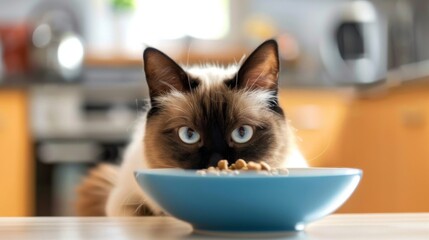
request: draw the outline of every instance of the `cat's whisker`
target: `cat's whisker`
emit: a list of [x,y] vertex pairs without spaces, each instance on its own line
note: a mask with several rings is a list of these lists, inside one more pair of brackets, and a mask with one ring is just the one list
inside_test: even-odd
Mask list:
[[189,112],[190,111],[185,111],[187,110],[178,106],[174,106],[174,110],[184,114],[188,114]]
[[138,216],[139,215],[145,215],[144,211],[143,214],[140,214],[140,210],[145,206],[145,203],[142,203],[138,205],[134,212],[134,215]]
[[187,78],[188,86],[192,94],[193,94],[193,90],[194,91],[192,87],[191,86],[189,75],[190,74],[186,74]]
[[[187,54],[186,68],[190,67],[189,66],[189,60],[190,52],[192,41],[190,41],[188,45]],[[189,78],[188,76],[188,80],[189,82]]]
[[[260,73],[256,79],[252,82],[252,84],[249,89],[253,89],[253,87],[260,78],[262,75],[263,74],[264,74],[267,69],[267,66],[264,66],[264,68]],[[246,82],[246,89],[247,87],[247,83],[249,82]]]
[[175,87],[169,83],[165,81],[161,80],[160,81],[161,83],[169,87],[171,91],[172,90],[176,90],[177,91],[176,87]]
[[237,59],[234,57],[233,60],[234,60],[234,64],[237,65],[238,65]]
[[241,66],[243,64],[247,56],[248,55],[244,54],[243,55],[240,60],[239,63]]
[[325,147],[324,148],[319,154],[312,158],[307,160],[310,163],[314,160],[318,159],[320,157],[327,152],[331,145],[332,141],[332,137],[330,138],[329,139]]
[[129,206],[128,202],[132,196],[131,194],[130,194],[126,196],[120,205],[121,212],[121,216],[127,216],[126,211],[126,207]]
[[135,200],[134,198],[138,199],[137,195],[138,196],[139,196],[139,192],[135,191],[134,191],[130,193],[129,193],[127,197],[124,199],[123,204],[124,205],[134,205],[140,202],[138,201],[140,200],[137,200],[134,202],[130,201],[133,200]]
[[186,105],[189,107],[189,111],[192,112],[194,112],[195,106],[194,105],[195,99],[194,101],[190,102],[192,101],[186,101]]
[[235,74],[235,84],[234,89],[237,89],[238,87],[238,74],[239,73]]
[[[166,120],[167,125],[168,124],[172,122],[173,120],[180,119],[182,120],[184,119],[183,117],[179,116],[174,116],[176,117],[172,117]],[[183,121],[187,121],[189,119],[186,119]]]
[[261,111],[262,109],[261,107],[257,106],[248,106],[241,110],[240,114],[244,114],[242,113],[247,114],[245,113],[250,112],[252,111],[257,113]]

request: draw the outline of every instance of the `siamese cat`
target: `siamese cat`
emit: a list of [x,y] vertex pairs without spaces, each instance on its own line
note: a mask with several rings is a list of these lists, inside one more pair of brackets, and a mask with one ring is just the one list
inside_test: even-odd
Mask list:
[[219,160],[226,159],[230,164],[241,158],[247,161],[265,161],[273,167],[308,167],[295,142],[294,131],[279,104],[278,97],[279,58],[276,40],[268,40],[262,44],[241,63],[223,67],[208,64],[200,66],[186,67],[181,66],[159,50],[149,47],[143,53],[144,67],[150,98],[150,107],[139,120],[120,166],[100,165],[92,170],[80,186],[77,205],[79,215],[133,216],[162,214],[161,209],[144,192],[137,184],[134,178],[134,171],[139,169],[160,168],[202,169],[216,165]]

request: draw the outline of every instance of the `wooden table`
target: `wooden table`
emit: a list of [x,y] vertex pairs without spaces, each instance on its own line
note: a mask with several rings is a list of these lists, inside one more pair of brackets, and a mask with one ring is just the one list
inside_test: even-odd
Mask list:
[[[124,218],[87,218],[65,217],[34,217],[32,218],[0,218],[0,239],[4,240],[25,239],[35,240],[64,239],[71,239],[75,240],[82,239],[156,239],[228,239],[211,237],[194,234],[190,225],[169,217],[146,217]],[[368,240],[373,239],[381,240],[386,239],[392,240],[399,239],[411,240],[416,239],[429,239],[429,213],[420,213],[418,214],[341,214],[329,216],[324,219],[308,225],[305,232],[282,237],[277,239],[309,239],[313,240],[360,239]]]

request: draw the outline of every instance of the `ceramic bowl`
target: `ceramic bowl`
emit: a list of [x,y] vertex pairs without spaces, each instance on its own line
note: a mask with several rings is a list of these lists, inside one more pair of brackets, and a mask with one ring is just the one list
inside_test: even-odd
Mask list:
[[340,168],[305,168],[301,169],[289,169],[289,174],[269,176],[250,172],[243,172],[238,175],[198,175],[196,171],[176,169],[153,169],[138,171],[135,174],[137,180],[142,189],[163,208],[166,213],[191,224],[197,232],[274,232],[297,231],[303,230],[306,224],[321,218],[333,212],[343,204],[351,195],[356,188],[362,176],[362,171],[358,169]]

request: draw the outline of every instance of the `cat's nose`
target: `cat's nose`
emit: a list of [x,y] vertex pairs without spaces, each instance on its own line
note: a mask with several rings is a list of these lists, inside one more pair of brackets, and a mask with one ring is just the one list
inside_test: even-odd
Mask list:
[[209,158],[208,167],[212,166],[216,167],[218,162],[223,159],[225,159],[221,154],[214,152],[216,153],[212,153]]

